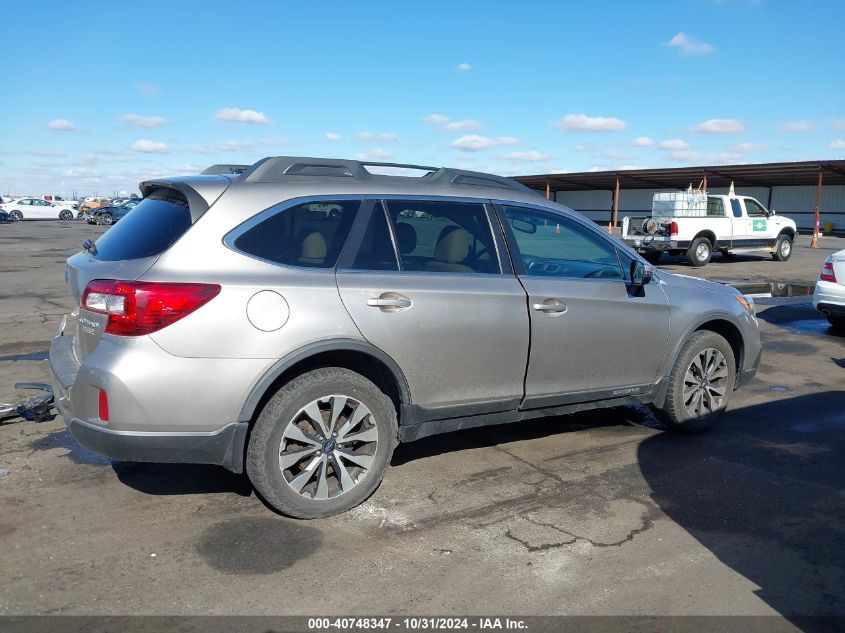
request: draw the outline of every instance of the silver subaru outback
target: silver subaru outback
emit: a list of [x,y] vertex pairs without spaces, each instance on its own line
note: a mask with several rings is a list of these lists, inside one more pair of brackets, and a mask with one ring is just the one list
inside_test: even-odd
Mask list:
[[287,515],[306,518],[331,515],[359,505],[377,489],[397,444],[456,429],[506,423],[609,406],[650,404],[677,430],[699,431],[710,427],[727,407],[733,390],[754,378],[762,349],[753,304],[731,287],[654,270],[632,251],[581,216],[506,178],[461,170],[391,165],[420,171],[421,176],[377,174],[385,164],[275,156],[244,168],[211,168],[202,175],[142,182],[143,200],[114,227],[67,262],[66,278],[79,308],[66,318],[49,348],[56,402],[74,437],[88,448],[118,460],[217,464],[247,476],[268,504]]

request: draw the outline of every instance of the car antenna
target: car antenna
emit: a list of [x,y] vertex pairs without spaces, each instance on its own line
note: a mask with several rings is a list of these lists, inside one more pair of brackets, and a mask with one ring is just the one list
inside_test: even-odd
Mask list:
[[84,251],[89,252],[95,256],[98,254],[97,248],[95,242],[90,239],[85,239],[82,244]]

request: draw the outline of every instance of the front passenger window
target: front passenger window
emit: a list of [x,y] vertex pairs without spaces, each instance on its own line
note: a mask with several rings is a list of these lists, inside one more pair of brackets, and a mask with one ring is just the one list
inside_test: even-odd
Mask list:
[[619,261],[613,244],[584,227],[560,215],[522,207],[504,206],[504,211],[525,267],[525,274],[532,276],[577,278],[623,279]]

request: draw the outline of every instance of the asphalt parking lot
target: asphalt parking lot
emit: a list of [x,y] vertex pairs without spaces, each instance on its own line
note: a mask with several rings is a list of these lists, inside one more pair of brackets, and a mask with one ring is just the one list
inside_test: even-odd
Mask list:
[[[835,335],[802,297],[757,303],[766,352],[757,380],[734,396],[729,412],[715,431],[694,437],[666,433],[645,410],[627,408],[454,433],[399,447],[382,486],[367,503],[342,516],[306,522],[276,516],[257,499],[245,478],[215,467],[116,463],[83,450],[69,435],[60,419],[40,424],[17,422],[0,425],[0,614],[516,614],[628,614],[845,615],[845,468],[845,338]],[[63,261],[105,228],[59,221],[0,225],[0,402],[15,398],[14,382],[46,380],[46,343],[72,304],[63,282]],[[800,236],[791,262],[778,263],[760,255],[713,260],[705,269],[694,269],[674,258],[661,262],[667,270],[718,279],[813,283],[826,255],[845,247],[845,239],[825,238],[815,251]]]

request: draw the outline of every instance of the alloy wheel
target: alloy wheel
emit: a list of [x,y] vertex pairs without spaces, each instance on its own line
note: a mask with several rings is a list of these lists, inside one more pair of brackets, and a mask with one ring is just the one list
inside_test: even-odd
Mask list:
[[689,366],[685,375],[683,387],[683,400],[686,411],[691,417],[696,418],[707,415],[721,408],[729,387],[728,382],[729,373],[725,356],[716,348],[706,348],[695,355]]
[[330,395],[315,400],[304,407],[289,421],[283,432],[279,452],[279,467],[288,486],[301,496],[317,500],[331,499],[348,492],[365,479],[374,461],[379,438],[377,428],[371,412],[362,402],[346,395]]

